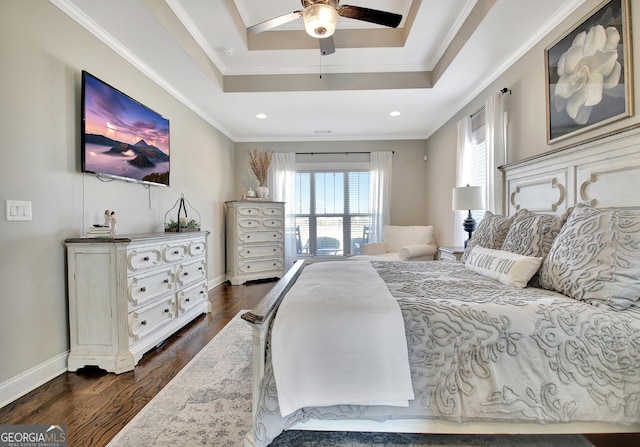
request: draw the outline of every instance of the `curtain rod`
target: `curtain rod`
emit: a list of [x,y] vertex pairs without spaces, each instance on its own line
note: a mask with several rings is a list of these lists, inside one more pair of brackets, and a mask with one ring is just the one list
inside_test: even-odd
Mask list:
[[[346,155],[353,154],[371,154],[371,151],[348,151],[344,152],[296,152],[295,155],[318,155],[337,154],[342,154]],[[390,151],[393,155],[396,151]]]
[[[470,117],[471,118],[472,118],[477,114],[481,112],[481,111],[485,109],[485,106],[483,105],[469,115]],[[513,90],[506,88],[502,88],[500,91],[501,94],[509,93],[510,96]]]

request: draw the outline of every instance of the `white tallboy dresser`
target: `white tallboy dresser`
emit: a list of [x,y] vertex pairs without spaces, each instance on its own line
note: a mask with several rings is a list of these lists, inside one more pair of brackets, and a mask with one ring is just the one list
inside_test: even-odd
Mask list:
[[239,285],[251,280],[270,278],[281,278],[284,274],[284,202],[278,202],[258,200],[226,201],[226,279],[233,285]]

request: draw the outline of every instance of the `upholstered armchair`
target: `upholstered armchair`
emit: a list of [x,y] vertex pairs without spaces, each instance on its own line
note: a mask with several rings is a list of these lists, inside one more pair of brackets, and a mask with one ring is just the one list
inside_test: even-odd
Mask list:
[[376,260],[399,261],[433,260],[437,251],[437,247],[433,240],[433,226],[406,226],[384,225],[382,235],[382,240],[377,242],[370,242],[360,245],[360,255],[353,256],[348,258],[354,260]]

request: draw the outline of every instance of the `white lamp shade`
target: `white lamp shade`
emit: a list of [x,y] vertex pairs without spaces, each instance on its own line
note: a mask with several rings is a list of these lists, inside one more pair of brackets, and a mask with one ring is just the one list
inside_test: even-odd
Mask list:
[[479,186],[466,186],[464,187],[458,187],[453,189],[452,200],[452,210],[481,210],[485,209],[485,196],[483,187]]
[[337,10],[333,7],[327,4],[320,3],[306,7],[303,12],[303,18],[306,32],[312,37],[319,38],[326,38],[331,36],[334,34],[338,16]]

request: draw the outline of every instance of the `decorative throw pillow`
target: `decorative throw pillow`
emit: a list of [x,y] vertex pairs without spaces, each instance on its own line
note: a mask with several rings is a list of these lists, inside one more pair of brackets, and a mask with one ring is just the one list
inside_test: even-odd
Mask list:
[[461,259],[464,263],[475,246],[493,249],[501,249],[514,216],[507,216],[495,215],[489,211],[486,211],[484,216],[478,225],[467,245]]
[[502,250],[526,256],[541,257],[546,257],[551,247],[554,240],[567,219],[568,211],[560,215],[542,214],[534,213],[525,209],[521,209],[515,214],[504,242],[502,246]]
[[576,299],[599,305],[606,304],[615,309],[625,309],[640,299],[640,209],[616,208],[595,208],[580,203],[573,210],[553,243],[549,253],[540,270],[540,283],[542,287],[554,290]]
[[496,280],[506,285],[516,288],[524,288],[533,275],[537,272],[542,262],[543,258],[539,257],[531,257],[500,250],[489,249],[477,246],[471,250],[464,267],[485,277]]

